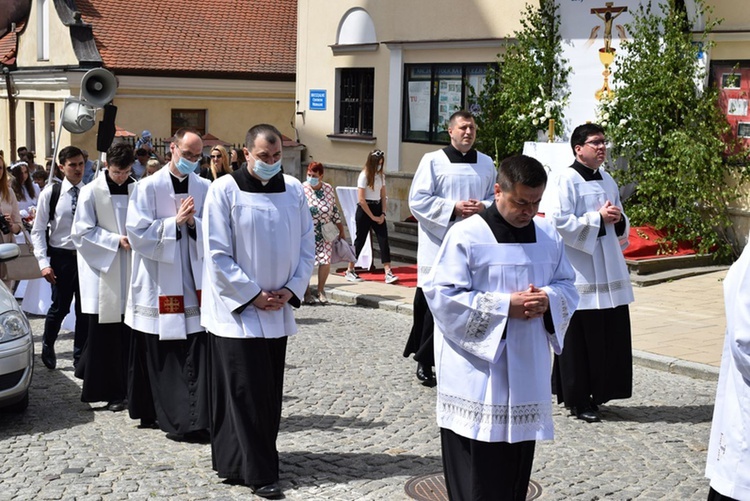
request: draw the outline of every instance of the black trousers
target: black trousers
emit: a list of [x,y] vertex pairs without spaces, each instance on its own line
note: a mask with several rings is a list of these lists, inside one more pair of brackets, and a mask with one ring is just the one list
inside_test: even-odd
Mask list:
[[448,429],[440,428],[443,465],[446,486],[450,501],[522,501],[526,500],[533,462],[536,441],[526,441],[517,443],[495,442],[482,442],[461,436]]
[[213,468],[221,478],[241,480],[247,485],[265,485],[279,480],[279,457],[276,444],[281,418],[287,336],[276,339],[256,338],[235,339],[209,335],[210,364],[210,411],[212,458]]
[[709,493],[707,499],[707,501],[738,501],[733,498],[728,497],[721,494],[715,490],[711,487],[710,486]]
[[415,354],[414,359],[419,362],[428,367],[434,366],[434,342],[433,338],[434,330],[434,319],[421,287],[416,287],[413,303],[413,325],[404,351],[403,356],[408,358],[413,353]]
[[[390,249],[388,239],[387,225],[385,221],[381,224],[376,224],[365,212],[358,204],[355,215],[356,232],[355,245],[355,253],[358,258],[368,235],[371,229],[374,231],[378,240],[381,256],[381,263],[391,263]],[[367,201],[368,206],[373,216],[377,217],[382,214],[382,206],[381,201]]]
[[87,338],[88,326],[88,317],[82,313],[80,308],[81,302],[76,256],[75,251],[49,247],[50,264],[56,276],[56,284],[51,284],[51,295],[52,303],[46,315],[43,337],[43,342],[49,346],[53,346],[58,336],[63,320],[69,312],[71,303],[75,296],[75,311],[76,317],[73,356],[76,362],[80,357]]

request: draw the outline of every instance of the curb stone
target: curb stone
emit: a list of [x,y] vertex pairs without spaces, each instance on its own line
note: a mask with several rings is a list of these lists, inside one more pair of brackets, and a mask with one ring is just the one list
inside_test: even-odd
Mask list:
[[[635,364],[646,367],[671,373],[709,381],[718,381],[719,368],[705,364],[697,363],[638,350],[633,350],[633,360]],[[413,316],[413,305],[370,294],[360,294],[349,291],[327,288],[326,292],[332,300],[343,303],[381,309],[398,313],[407,316]]]

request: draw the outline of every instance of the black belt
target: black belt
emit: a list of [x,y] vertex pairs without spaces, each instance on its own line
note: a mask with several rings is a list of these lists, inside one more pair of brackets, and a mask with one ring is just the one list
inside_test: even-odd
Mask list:
[[48,247],[48,255],[53,256],[53,255],[64,256],[70,256],[74,257],[77,255],[77,251],[75,249],[71,250],[62,248]]

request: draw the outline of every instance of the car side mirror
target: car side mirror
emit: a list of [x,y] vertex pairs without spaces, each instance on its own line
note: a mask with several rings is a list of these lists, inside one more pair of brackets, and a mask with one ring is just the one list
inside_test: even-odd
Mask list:
[[20,256],[20,248],[14,243],[4,243],[0,245],[0,262],[4,262],[9,261],[16,258]]

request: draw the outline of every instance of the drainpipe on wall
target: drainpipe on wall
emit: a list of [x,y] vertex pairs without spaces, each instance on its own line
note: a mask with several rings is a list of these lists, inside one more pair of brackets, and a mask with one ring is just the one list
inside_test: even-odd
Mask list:
[[6,89],[8,100],[9,122],[10,155],[11,163],[16,162],[16,103],[12,91],[11,77],[9,68],[6,66],[2,66],[2,71],[5,77]]

